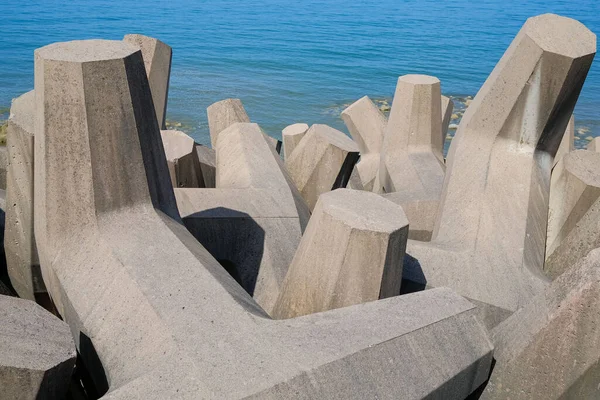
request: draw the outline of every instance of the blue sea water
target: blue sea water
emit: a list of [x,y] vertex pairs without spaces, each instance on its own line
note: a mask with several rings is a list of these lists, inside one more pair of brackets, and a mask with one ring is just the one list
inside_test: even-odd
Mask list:
[[[167,119],[181,123],[181,127],[201,143],[209,143],[205,107],[216,101],[230,97],[241,98],[252,120],[259,123],[267,133],[278,138],[285,125],[297,122],[324,123],[346,130],[339,116],[344,106],[365,95],[378,99],[391,99],[398,76],[410,73],[435,75],[442,81],[442,93],[461,99],[476,93],[526,19],[531,16],[551,12],[578,19],[596,34],[600,33],[600,0],[537,0],[527,1],[495,0],[381,0],[377,1],[307,0],[228,0],[210,1],[107,0],[39,1],[14,2],[0,0],[0,9],[3,19],[0,25],[0,117],[6,118],[11,99],[33,88],[33,50],[51,42],[90,38],[121,39],[126,33],[140,33],[156,37],[173,47],[173,62]],[[585,144],[585,137],[600,135],[600,65],[594,63],[576,109],[578,146]]]

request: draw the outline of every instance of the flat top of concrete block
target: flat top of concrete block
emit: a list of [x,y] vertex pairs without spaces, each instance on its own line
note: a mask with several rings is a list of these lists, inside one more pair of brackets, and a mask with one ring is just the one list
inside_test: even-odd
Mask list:
[[596,52],[596,35],[578,21],[573,19],[553,14],[544,14],[535,17],[529,18],[524,25],[523,30],[536,44],[546,51],[553,53],[566,55],[575,58],[587,55]]
[[75,346],[68,325],[32,301],[0,295],[0,365],[37,370],[47,370],[62,362],[75,357]]
[[322,205],[324,212],[330,215],[335,219],[344,221],[348,225],[360,229],[385,232],[392,232],[408,225],[408,220],[401,206],[398,205],[374,193],[365,191],[346,189],[339,189],[321,195],[319,199]]
[[600,153],[598,153],[586,150],[575,150],[577,151],[569,152],[564,158],[565,168],[588,186],[600,187]]
[[126,34],[123,39],[125,41],[129,43],[134,43],[139,44],[143,41],[148,41],[164,43],[159,40],[155,38],[140,34]]
[[12,100],[9,119],[14,123],[26,131],[32,134],[34,133],[35,108],[35,94],[34,89]]
[[35,50],[36,55],[46,60],[52,60],[70,62],[90,62],[117,59],[122,59],[138,51],[137,47],[122,41],[93,39],[89,40],[80,40],[54,43]]
[[178,159],[193,152],[195,143],[193,139],[183,132],[175,130],[161,130],[161,135],[164,149],[167,160],[171,160]]
[[207,110],[224,105],[228,103],[230,103],[234,106],[235,106],[239,107],[243,109],[243,105],[240,99],[234,98],[229,98],[214,103],[208,106]]
[[413,74],[409,74],[399,77],[399,81],[413,84],[418,85],[429,85],[433,84],[440,83],[439,79],[435,77],[427,75]]
[[309,126],[305,123],[297,123],[290,125],[283,129],[282,134],[284,136],[292,136],[305,133],[309,128]]
[[359,152],[358,147],[354,141],[342,132],[327,125],[321,124],[315,124],[311,126],[307,135],[312,131],[314,131],[316,135],[337,147],[349,152]]

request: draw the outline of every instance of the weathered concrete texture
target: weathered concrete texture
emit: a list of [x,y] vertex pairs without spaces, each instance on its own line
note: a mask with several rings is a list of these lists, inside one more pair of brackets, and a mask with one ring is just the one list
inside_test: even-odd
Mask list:
[[454,104],[453,100],[446,96],[442,95],[441,98],[441,106],[442,124],[441,129],[442,139],[443,139],[442,143],[444,143],[446,137],[453,112],[454,108]]
[[35,300],[36,293],[45,293],[46,289],[41,275],[34,235],[33,218],[34,144],[35,94],[33,90],[15,99],[12,104],[8,125],[7,146],[10,161],[8,166],[7,189],[7,201],[9,205],[6,209],[5,221],[4,246],[6,254],[7,269],[12,285],[21,298]]
[[318,198],[321,194],[332,190],[338,176],[342,173],[350,174],[354,165],[349,166],[347,162],[345,167],[349,167],[351,171],[342,171],[346,158],[354,156],[359,152],[357,145],[343,133],[326,125],[316,124],[311,126],[286,162],[286,166],[293,181],[311,210],[315,207]]
[[[493,349],[471,303],[446,288],[406,295],[285,321],[271,321],[253,299],[238,285],[180,223],[157,122],[151,117],[151,96],[140,53],[123,42],[85,41],[55,44],[36,50],[35,83],[37,111],[35,155],[35,228],[42,270],[53,299],[77,340],[85,365],[101,362],[108,391],[104,399],[195,399],[200,398],[291,397],[300,392],[318,398],[360,399],[370,397],[419,399],[429,395],[442,398],[464,398],[484,381],[488,373]],[[102,382],[102,375],[97,369],[93,377]],[[69,174],[77,179],[62,179]]]
[[309,128],[308,124],[302,123],[297,123],[288,126],[282,130],[282,138],[284,154],[284,159],[288,160],[291,154],[303,137]]
[[208,106],[207,111],[208,121],[212,148],[216,147],[217,140],[219,133],[236,123],[249,123],[250,119],[244,108],[240,99],[226,99]]
[[575,149],[574,139],[575,131],[575,122],[573,114],[570,119],[562,139],[559,147],[553,161],[553,172],[557,162],[561,159],[567,154]]
[[533,298],[529,304],[518,311],[495,329],[492,334],[496,349],[494,356],[497,361],[489,382],[482,396],[481,400],[502,399],[544,400],[559,399],[600,399],[600,334],[600,295],[600,250],[595,250],[558,278],[544,292]]
[[587,150],[595,152],[600,152],[600,137],[596,137],[586,146]]
[[402,266],[408,235],[408,222],[401,207],[392,203],[373,193],[346,189],[340,189],[321,195],[286,276],[273,313],[274,318],[291,318],[394,296],[400,293]]
[[271,313],[284,279],[310,215],[308,208],[283,167],[280,157],[275,153],[257,124],[237,123],[220,133],[217,145],[217,189],[205,190],[175,190],[178,207],[187,228],[194,236],[238,281],[263,309]]
[[206,146],[200,144],[196,144],[195,148],[197,156],[200,166],[200,170],[202,178],[203,187],[208,188],[215,188],[216,184],[216,151],[213,149]]
[[373,189],[377,193],[395,193],[391,200],[402,205],[410,223],[410,239],[428,240],[433,230],[443,183],[445,170],[443,154],[443,146],[440,83],[437,78],[423,75],[407,75],[399,78],[384,138],[378,174]]
[[[578,150],[567,155],[555,166],[555,171],[560,168],[563,172],[561,176],[553,186],[554,190],[551,194],[551,206],[549,215],[549,233],[555,238],[548,237],[547,250],[547,255],[544,267],[545,272],[550,278],[555,278],[588,254],[592,250],[600,247],[600,181],[598,177],[600,173],[600,154],[584,150]],[[557,209],[562,205],[563,209]]]
[[[554,252],[560,245],[562,240],[575,228],[577,224],[594,203],[600,198],[600,154],[584,150],[577,150],[567,154],[559,161],[552,174],[546,246],[546,259],[550,258]],[[545,267],[546,273],[553,278],[563,272],[569,266],[552,264],[553,271],[547,270],[550,265]],[[564,247],[561,251],[567,251]]]
[[376,105],[366,96],[354,103],[344,110],[341,115],[352,137],[359,149],[361,156],[360,161],[355,165],[355,170],[359,177],[362,184],[363,190],[372,191],[376,176],[379,168],[380,160],[380,153],[387,121],[385,117]]
[[171,181],[174,187],[192,187],[196,188],[205,186],[203,180],[199,159],[194,140],[189,136],[183,132],[174,130],[161,130],[161,137],[170,173]]
[[137,34],[129,34],[124,36],[124,41],[140,48],[142,53],[143,58],[153,100],[156,117],[161,129],[166,129],[166,115],[170,75],[171,69],[172,51],[171,47],[159,40],[151,37]]
[[9,162],[9,158],[7,148],[6,146],[0,146],[0,189],[5,190],[6,190],[7,184],[7,171]]
[[528,20],[482,87],[464,115],[447,157],[447,168],[442,199],[431,244],[409,241],[403,278],[411,282],[432,287],[447,286],[457,290],[461,295],[478,302],[487,324],[491,326],[526,304],[534,296],[544,290],[549,281],[543,275],[551,162],[557,150],[595,53],[597,37],[582,24],[572,19],[546,14]]
[[32,301],[0,295],[0,398],[14,400],[60,400],[64,399],[69,386],[72,372],[75,365],[76,354],[75,347],[68,325],[57,318]]

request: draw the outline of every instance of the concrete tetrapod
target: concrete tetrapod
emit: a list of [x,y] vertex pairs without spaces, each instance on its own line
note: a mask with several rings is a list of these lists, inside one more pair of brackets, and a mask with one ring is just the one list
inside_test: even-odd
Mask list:
[[437,78],[424,75],[407,75],[399,78],[383,142],[379,170],[373,189],[376,193],[388,193],[387,198],[403,207],[410,224],[409,238],[419,240],[429,240],[433,230],[443,183],[445,169],[443,155],[443,146],[440,83]]
[[[363,304],[286,321],[272,321],[180,223],[158,127],[153,116],[151,97],[140,53],[123,42],[93,40],[52,44],[36,51],[35,86],[37,106],[35,158],[35,225],[42,270],[49,290],[62,316],[69,324],[87,366],[96,362],[95,379],[108,390],[103,400],[129,399],[266,398],[298,397],[359,399],[376,396],[381,399],[396,398],[400,391],[406,399],[420,399],[426,396],[464,398],[488,377],[493,348],[472,304],[445,288]],[[68,174],[78,179],[61,179]]]
[[273,313],[274,318],[291,318],[394,296],[400,293],[402,266],[408,235],[408,222],[401,207],[373,193],[347,189],[339,189],[321,195],[286,276]]
[[554,174],[554,170],[559,160],[563,158],[567,154],[575,149],[574,142],[574,130],[575,123],[573,114],[570,119],[558,149],[553,161],[553,165],[552,174]]
[[[207,108],[208,121],[212,147],[215,149],[219,133],[236,123],[249,123],[250,119],[244,108],[240,99],[226,99],[221,101],[214,103]],[[267,135],[263,132],[271,147],[279,153],[281,148],[281,142]]]
[[189,136],[182,132],[174,130],[161,130],[161,136],[169,169],[169,171],[173,187],[191,187],[193,188],[204,187],[202,172],[194,140]]
[[70,383],[70,379],[75,365],[76,354],[75,347],[68,325],[57,318],[32,301],[0,295],[0,398],[14,400],[60,400],[64,399]]
[[597,399],[600,395],[599,383],[600,377],[600,301],[600,249],[596,249],[558,278],[542,293],[532,299],[530,303],[494,329],[492,336],[496,349],[495,354],[496,364],[487,387],[481,396],[481,400],[504,399],[541,400],[564,399]]
[[446,96],[442,95],[441,98],[441,105],[442,127],[441,125],[442,143],[445,142],[450,122],[451,121],[454,108],[454,104],[453,100]]
[[323,193],[333,190],[342,175],[349,178],[359,155],[359,150],[356,144],[343,133],[326,125],[316,124],[311,126],[286,162],[286,166],[291,177],[311,210],[315,207],[318,197]]
[[303,137],[309,128],[308,124],[302,123],[297,123],[288,126],[282,130],[282,137],[284,156],[284,160],[288,160],[291,154]]
[[282,164],[281,158],[274,151],[258,125],[250,123],[236,123],[220,133],[216,144],[217,154],[217,166],[216,189],[199,190],[193,189],[179,189],[175,191],[179,209],[185,225],[194,236],[215,258],[221,262],[263,309],[270,313],[275,303],[282,283],[310,216],[308,208]]
[[7,146],[10,161],[8,166],[7,187],[7,201],[10,207],[6,208],[4,243],[8,273],[12,285],[20,297],[32,300],[36,300],[36,294],[45,293],[46,289],[41,274],[34,235],[33,206],[34,140],[35,94],[33,90],[15,99],[12,104],[8,125]]
[[166,129],[166,115],[172,56],[172,51],[171,47],[159,40],[154,38],[138,34],[129,34],[124,36],[123,40],[127,43],[140,47],[143,57],[146,71],[150,87],[157,120],[161,129]]
[[596,36],[578,21],[550,14],[528,19],[465,113],[448,154],[444,188],[432,241],[428,243],[409,241],[403,279],[428,287],[447,286],[480,305],[487,326],[494,326],[526,303],[549,284],[543,274],[549,189],[552,159],[557,150],[595,53]]
[[216,184],[216,151],[209,147],[200,144],[196,144],[195,148],[200,167],[202,178],[203,187],[208,188],[215,188]]
[[600,152],[600,137],[596,137],[586,146],[587,150],[595,152]]
[[371,191],[379,168],[381,147],[384,133],[387,122],[386,118],[376,105],[371,101],[369,97],[365,96],[344,110],[341,115],[344,122],[348,128],[351,136],[358,147],[360,152],[360,160],[355,167],[355,171],[360,178],[362,190],[366,190]]
[[554,279],[585,256],[593,249],[600,247],[600,154],[585,150],[577,150],[568,154],[556,165],[555,170],[560,170],[560,174],[553,173],[550,200],[549,218],[544,271],[550,278]]

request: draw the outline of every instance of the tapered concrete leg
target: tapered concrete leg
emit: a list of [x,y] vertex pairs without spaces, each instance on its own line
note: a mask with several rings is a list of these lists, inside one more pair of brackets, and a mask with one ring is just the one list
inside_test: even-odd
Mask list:
[[12,285],[21,298],[35,300],[36,293],[45,293],[46,289],[41,274],[34,235],[33,206],[33,170],[35,99],[35,94],[33,90],[13,100],[8,128],[7,147],[10,161],[8,166],[7,189],[7,200],[9,207],[5,208],[5,238],[4,245],[8,272]]
[[172,51],[171,47],[157,39],[142,35],[136,34],[129,34],[124,37],[124,41],[140,48],[144,59],[145,69],[147,74],[153,101],[157,120],[161,129],[166,129],[166,115],[170,75],[171,69]]
[[551,166],[596,50],[596,37],[583,24],[568,18],[547,14],[528,19],[467,110],[449,149],[443,195],[431,243],[408,242],[404,279],[427,286],[447,286],[479,304],[489,327],[524,305],[549,284],[543,273]]
[[358,146],[361,154],[361,159],[356,165],[355,170],[360,178],[362,184],[363,190],[372,191],[376,176],[379,169],[381,148],[383,140],[383,137],[387,122],[385,117],[374,103],[366,96],[354,103],[342,112],[342,117],[353,139]]
[[[355,143],[343,133],[326,125],[314,124],[307,132],[287,161],[286,165],[291,177],[311,210],[315,207],[318,198],[321,194],[331,190],[339,175],[347,172],[349,177],[354,166],[344,162],[347,158],[356,156],[359,150]],[[349,168],[349,171],[343,171],[342,167]]]
[[[549,206],[549,213],[546,246],[546,259],[550,258],[561,242],[572,230],[590,208],[600,197],[600,154],[584,150],[578,150],[567,154],[559,162],[555,168],[552,176]],[[551,277],[555,277],[564,271],[565,265],[557,270],[549,271],[548,266],[544,269]]]
[[264,310],[271,313],[284,279],[310,215],[308,208],[283,167],[280,157],[275,153],[257,124],[237,123],[220,133],[217,145],[217,189],[207,190],[185,189],[175,191],[178,207],[187,228],[194,236],[229,271]]
[[442,123],[441,130],[443,143],[445,142],[445,138],[447,134],[449,125],[452,118],[454,108],[454,104],[453,100],[446,96],[441,95],[441,107]]
[[600,299],[600,250],[594,250],[583,260],[571,268],[556,280],[544,292],[532,299],[530,303],[501,324],[493,332],[496,364],[487,387],[481,398],[486,400],[511,398],[516,400],[577,399],[595,399],[600,395],[598,384],[600,373]]
[[31,301],[0,295],[0,398],[15,400],[34,400],[38,399],[57,400],[64,399],[70,383],[70,379],[75,365],[76,354],[75,347],[68,325]]
[[440,83],[437,78],[423,75],[407,75],[399,78],[383,142],[379,170],[372,189],[378,193],[394,193],[393,201],[401,205],[405,211],[411,227],[409,238],[420,239],[431,237],[437,213],[437,204],[441,196],[445,170],[443,154],[443,149]]
[[408,232],[408,222],[402,208],[372,193],[347,189],[340,189],[321,195],[287,274],[273,314],[277,318],[291,318],[375,300],[400,294],[402,266]]
[[182,132],[174,130],[162,130],[161,135],[163,146],[164,147],[172,183],[174,187],[194,187],[196,188],[204,186],[203,178],[194,140],[189,136]]
[[302,123],[297,123],[288,126],[282,130],[282,137],[284,153],[284,159],[288,160],[291,154],[303,137],[309,128],[308,124]]
[[595,137],[587,146],[587,150],[595,152],[600,152],[600,137]]
[[220,132],[226,129],[235,123],[249,123],[250,119],[243,106],[241,100],[237,99],[226,99],[208,106],[207,111],[208,121],[212,147],[216,148],[217,139]]
[[553,170],[560,159],[575,149],[574,141],[574,137],[575,125],[574,116],[572,115],[570,119],[562,139],[553,162]]
[[554,279],[585,256],[592,250],[600,246],[600,154],[585,150],[577,150],[566,155],[556,166],[553,172],[549,214],[548,233],[544,270],[547,275]]
[[472,304],[445,288],[382,300],[285,321],[273,321],[189,233],[180,223],[159,131],[152,108],[151,96],[140,53],[123,42],[84,41],[55,44],[37,50],[35,67],[36,113],[35,176],[35,228],[42,269],[49,292],[83,351],[82,359],[97,366],[96,380],[106,383],[106,400],[124,399],[219,398],[289,398],[300,392],[312,398],[362,399],[375,396],[382,399],[395,398],[401,392],[406,399],[466,397],[488,377],[493,348]]
[[198,144],[196,144],[195,148],[199,163],[202,177],[203,187],[208,188],[215,188],[216,182],[216,152],[214,149]]

